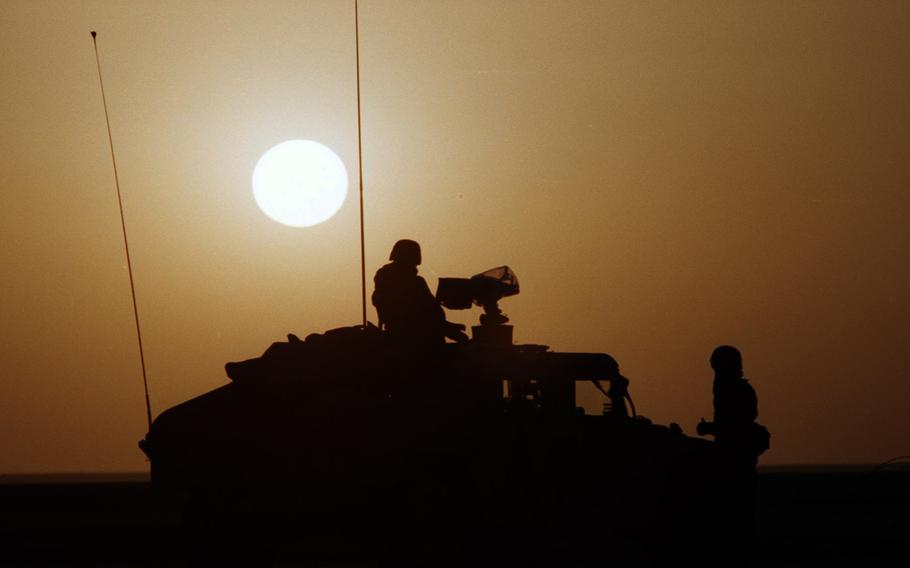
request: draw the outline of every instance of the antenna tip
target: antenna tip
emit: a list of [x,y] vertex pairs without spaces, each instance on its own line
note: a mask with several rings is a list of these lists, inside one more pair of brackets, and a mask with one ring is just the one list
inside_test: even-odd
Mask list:
[[97,33],[95,32],[97,31],[91,31],[90,33],[93,39],[96,38]]

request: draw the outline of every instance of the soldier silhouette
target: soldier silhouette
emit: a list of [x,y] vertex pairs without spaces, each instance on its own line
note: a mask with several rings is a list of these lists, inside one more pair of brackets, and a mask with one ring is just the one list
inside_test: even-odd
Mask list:
[[755,421],[758,415],[758,400],[754,389],[743,376],[741,353],[734,347],[725,345],[714,349],[709,363],[714,371],[713,392],[714,419],[711,423],[701,419],[697,426],[697,434],[714,436],[718,456],[716,478],[719,500],[717,504],[720,514],[717,524],[719,531],[715,555],[715,566],[748,566],[750,542],[754,528],[757,457],[769,447],[769,435],[767,430]]
[[757,397],[753,388],[743,376],[741,353],[733,346],[719,346],[711,355],[710,364],[714,371],[713,392],[714,420],[708,423],[702,418],[697,427],[698,435],[713,435],[718,446],[726,452],[746,454],[742,451],[748,446],[745,442],[752,424],[758,416]]
[[469,340],[464,333],[465,326],[446,321],[444,311],[430,290],[426,282],[418,273],[417,267],[422,261],[420,245],[413,240],[403,239],[396,242],[389,257],[390,261],[376,272],[374,279],[374,291],[370,299],[377,310],[380,328],[386,331],[395,339],[409,344],[426,345],[441,345],[447,336],[460,343]]

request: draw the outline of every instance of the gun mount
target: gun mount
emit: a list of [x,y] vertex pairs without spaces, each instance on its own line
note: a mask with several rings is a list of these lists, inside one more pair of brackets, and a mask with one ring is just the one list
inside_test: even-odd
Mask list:
[[485,311],[480,317],[480,325],[472,328],[475,341],[506,345],[512,343],[512,327],[505,325],[510,320],[501,310],[498,305],[500,299],[518,294],[520,290],[517,275],[507,266],[502,266],[482,272],[469,278],[440,278],[435,296],[441,305],[449,309],[467,309],[474,305],[481,306]]

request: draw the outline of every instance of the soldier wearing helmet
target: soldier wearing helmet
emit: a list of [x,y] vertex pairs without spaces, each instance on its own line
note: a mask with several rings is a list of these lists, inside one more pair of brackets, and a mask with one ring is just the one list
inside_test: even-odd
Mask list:
[[417,241],[403,239],[396,242],[389,257],[391,262],[379,269],[374,278],[374,291],[371,298],[379,317],[380,328],[388,332],[395,338],[409,343],[430,344],[442,344],[447,337],[460,342],[467,341],[467,337],[463,332],[464,326],[446,321],[444,312],[423,278],[417,274],[417,267],[422,263],[421,250]]
[[756,448],[754,438],[756,430],[755,421],[758,415],[758,403],[755,390],[743,376],[741,353],[734,347],[726,345],[715,348],[709,360],[715,375],[713,384],[714,406],[714,422],[700,421],[697,430],[700,435],[713,435],[719,448],[732,456],[739,456],[741,460],[754,466],[758,456],[765,448]]

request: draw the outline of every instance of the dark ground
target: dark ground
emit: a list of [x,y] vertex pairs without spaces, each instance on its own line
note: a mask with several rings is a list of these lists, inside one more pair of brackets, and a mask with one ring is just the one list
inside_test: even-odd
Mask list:
[[[80,476],[0,476],[0,566],[56,565],[61,566],[184,566],[178,514],[158,504],[144,475],[102,476],[84,475]],[[761,469],[753,566],[795,567],[810,566],[910,566],[910,471],[903,467],[773,467]],[[281,562],[277,565],[342,566],[338,563],[299,563]],[[594,565],[611,565],[607,551],[602,561]]]

